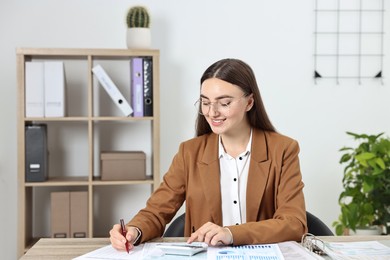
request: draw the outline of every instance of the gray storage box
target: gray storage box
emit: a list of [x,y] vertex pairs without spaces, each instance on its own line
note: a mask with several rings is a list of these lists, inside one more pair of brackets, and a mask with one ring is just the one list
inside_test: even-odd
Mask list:
[[144,152],[140,151],[114,151],[112,152],[101,152],[101,179],[105,181],[126,180],[146,180],[146,156]]

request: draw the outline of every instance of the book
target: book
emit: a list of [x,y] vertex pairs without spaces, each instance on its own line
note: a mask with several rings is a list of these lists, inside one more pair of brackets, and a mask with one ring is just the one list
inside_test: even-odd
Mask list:
[[43,62],[26,62],[25,65],[25,117],[44,117],[44,66]]
[[139,57],[135,57],[131,59],[131,91],[132,107],[133,105],[134,112],[133,116],[136,117],[143,117],[144,115],[144,107],[143,82],[143,58]]
[[44,65],[44,111],[45,117],[65,117],[65,85],[64,66],[63,62],[59,61],[54,61],[46,62],[45,60]]
[[115,104],[122,112],[125,116],[129,116],[133,113],[133,109],[132,109],[127,101],[112,80],[105,71],[102,67],[102,66],[99,64],[92,68],[93,73],[99,81],[102,87],[104,88]]
[[152,61],[153,62],[151,57],[145,57],[143,60],[143,79],[144,87],[143,91],[144,95],[144,116],[153,116],[153,65]]

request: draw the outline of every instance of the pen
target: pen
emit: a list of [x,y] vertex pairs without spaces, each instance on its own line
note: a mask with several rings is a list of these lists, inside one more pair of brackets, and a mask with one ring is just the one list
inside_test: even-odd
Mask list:
[[126,241],[126,245],[125,243],[127,253],[129,253],[129,246],[128,242],[129,243],[126,238],[127,231],[125,227],[124,221],[125,220],[121,219],[120,220],[122,235],[125,237]]

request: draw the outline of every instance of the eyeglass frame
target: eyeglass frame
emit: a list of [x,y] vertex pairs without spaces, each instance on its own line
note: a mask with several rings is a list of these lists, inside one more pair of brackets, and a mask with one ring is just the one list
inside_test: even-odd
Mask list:
[[[232,102],[241,100],[243,97],[247,97],[248,95],[244,93],[241,97],[234,97],[224,96],[217,99],[216,101],[212,102],[207,102],[209,107],[208,106],[208,111],[207,113],[203,113],[202,110],[202,105],[203,105],[201,96],[194,104],[194,106],[198,109],[198,113],[201,115],[205,115],[204,116],[209,114],[211,110],[211,107],[213,107],[214,111],[217,111],[221,113],[220,108],[224,106],[228,108],[228,112],[230,111],[230,107]],[[231,99],[229,102],[229,104],[222,104],[220,100],[224,100],[222,99]],[[217,104],[217,109],[215,109],[215,104]]]

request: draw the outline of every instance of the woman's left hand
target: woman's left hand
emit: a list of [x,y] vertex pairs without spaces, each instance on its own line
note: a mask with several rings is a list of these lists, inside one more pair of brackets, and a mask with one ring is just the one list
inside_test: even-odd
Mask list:
[[203,242],[209,245],[214,246],[229,245],[233,243],[233,239],[232,234],[228,228],[219,226],[211,222],[207,222],[194,232],[191,235],[187,241],[187,243],[191,243],[195,241],[199,242]]

